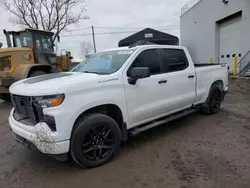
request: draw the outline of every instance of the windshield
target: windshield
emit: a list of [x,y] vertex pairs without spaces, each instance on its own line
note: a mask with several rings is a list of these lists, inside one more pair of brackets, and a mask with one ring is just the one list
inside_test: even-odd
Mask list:
[[73,72],[82,72],[89,73],[106,74],[110,74],[115,72],[121,68],[121,67],[133,52],[133,50],[120,50],[116,51],[111,51],[101,52],[96,54],[92,56],[88,59],[83,62],[71,70]]
[[36,34],[35,37],[36,50],[44,52],[52,52],[54,51],[53,48],[52,36],[39,34]]
[[26,32],[22,32],[22,33],[15,34],[13,35],[14,39],[14,46],[17,47],[27,47],[32,48],[33,46],[32,37],[30,33]]

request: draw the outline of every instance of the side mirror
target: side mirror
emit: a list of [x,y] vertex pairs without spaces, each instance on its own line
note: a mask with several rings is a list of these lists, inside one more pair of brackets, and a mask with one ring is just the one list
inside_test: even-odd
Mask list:
[[137,68],[133,68],[130,73],[130,75],[128,79],[128,83],[132,85],[135,85],[137,80],[140,79],[150,77],[150,69],[147,67],[135,67]]

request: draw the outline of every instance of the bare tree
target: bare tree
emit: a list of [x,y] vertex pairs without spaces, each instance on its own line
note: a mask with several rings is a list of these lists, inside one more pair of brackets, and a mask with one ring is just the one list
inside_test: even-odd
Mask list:
[[92,44],[90,42],[82,41],[80,44],[80,55],[82,58],[86,58],[86,54],[87,55],[92,52],[93,48]]
[[55,33],[54,40],[58,37],[61,32],[71,25],[78,24],[80,20],[89,18],[85,15],[86,11],[86,6],[84,0],[3,0],[4,5],[6,9],[12,14],[11,20],[12,22],[21,26],[32,28],[45,30],[49,31],[53,31]]

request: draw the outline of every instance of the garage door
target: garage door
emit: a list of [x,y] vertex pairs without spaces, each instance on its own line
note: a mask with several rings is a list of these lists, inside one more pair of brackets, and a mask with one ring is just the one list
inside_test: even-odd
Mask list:
[[234,56],[237,55],[238,57],[238,59],[239,61],[242,55],[241,52],[241,46],[242,36],[241,32],[242,26],[241,28],[242,23],[242,19],[241,17],[237,17],[237,18],[230,19],[230,20],[220,24],[220,44],[219,49],[220,59],[220,63],[226,63],[229,65],[230,71],[231,72],[233,72]]

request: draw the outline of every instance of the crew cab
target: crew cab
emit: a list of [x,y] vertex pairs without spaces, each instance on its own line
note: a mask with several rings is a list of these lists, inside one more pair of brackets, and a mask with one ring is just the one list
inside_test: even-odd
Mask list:
[[80,64],[70,72],[50,74],[27,79],[16,82],[10,88],[11,97],[14,106],[9,117],[9,124],[17,141],[29,146],[34,146],[44,154],[59,155],[69,154],[80,166],[91,167],[96,167],[104,164],[111,160],[119,150],[120,142],[127,140],[129,134],[135,135],[148,129],[198,111],[208,114],[217,113],[228,89],[228,66],[224,64],[194,64],[187,49],[180,46],[150,45],[118,48],[104,51],[95,54],[86,61]]

